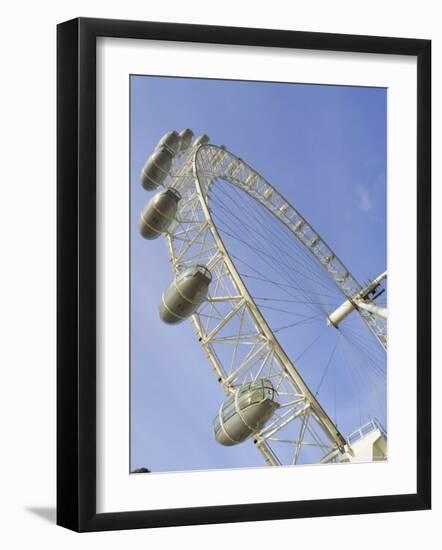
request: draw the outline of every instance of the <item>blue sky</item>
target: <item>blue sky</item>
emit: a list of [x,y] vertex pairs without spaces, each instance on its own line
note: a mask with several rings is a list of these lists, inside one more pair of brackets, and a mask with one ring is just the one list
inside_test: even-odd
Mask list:
[[[386,119],[387,93],[385,89],[136,76],[131,76],[131,455],[131,468],[145,466],[154,471],[263,466],[262,458],[250,442],[228,448],[217,445],[212,436],[211,425],[223,395],[188,322],[175,327],[166,326],[159,320],[157,310],[162,291],[171,281],[171,271],[164,238],[147,242],[139,236],[137,229],[139,213],[152,194],[143,190],[139,182],[139,171],[163,134],[172,129],[192,128],[196,135],[207,133],[214,144],[223,144],[264,176],[300,211],[339,256],[361,283],[386,270]],[[357,427],[358,421],[351,414],[342,414],[340,420],[344,434]],[[385,423],[385,409],[376,412]]]

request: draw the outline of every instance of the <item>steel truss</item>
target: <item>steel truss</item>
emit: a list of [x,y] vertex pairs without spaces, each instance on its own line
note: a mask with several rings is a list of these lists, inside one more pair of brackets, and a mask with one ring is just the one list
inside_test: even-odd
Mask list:
[[[296,367],[283,350],[249,292],[227,250],[213,220],[208,200],[209,191],[218,178],[228,182],[247,193],[281,221],[318,261],[345,297],[351,300],[361,292],[362,287],[326,243],[285,198],[262,177],[243,161],[223,148],[211,144],[192,148],[177,159],[165,184],[178,190],[182,197],[176,219],[170,227],[166,237],[173,272],[177,273],[187,266],[199,263],[208,267],[213,277],[208,298],[191,318],[199,341],[218,380],[227,395],[231,394],[240,384],[260,378],[270,379],[278,393],[279,409],[261,431],[254,436],[254,443],[269,465],[292,464],[303,462],[318,462],[337,449],[343,452],[348,444],[303,380]],[[382,346],[386,349],[386,322],[365,310],[357,310]]]

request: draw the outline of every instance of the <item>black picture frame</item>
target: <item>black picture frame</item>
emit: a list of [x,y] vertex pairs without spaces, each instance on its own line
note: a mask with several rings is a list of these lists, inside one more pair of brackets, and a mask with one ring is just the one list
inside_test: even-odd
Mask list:
[[[431,232],[431,40],[366,36],[149,22],[80,18],[62,23],[57,27],[57,141],[57,177],[58,185],[57,208],[57,439],[57,524],[79,532],[138,528],[358,514],[430,509],[431,503]],[[417,358],[417,490],[415,494],[401,494],[370,497],[250,504],[108,513],[96,513],[96,239],[96,37],[109,37],[221,44],[294,48],[330,51],[392,54],[417,57]]]

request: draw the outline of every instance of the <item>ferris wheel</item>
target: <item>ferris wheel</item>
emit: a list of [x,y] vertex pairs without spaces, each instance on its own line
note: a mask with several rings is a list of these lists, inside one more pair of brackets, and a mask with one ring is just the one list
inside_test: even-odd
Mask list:
[[[314,228],[282,195],[248,164],[222,146],[211,145],[207,134],[195,139],[190,129],[170,132],[163,137],[141,170],[141,183],[146,190],[158,190],[141,213],[139,231],[146,240],[165,236],[174,279],[161,296],[159,312],[163,322],[173,325],[189,319],[222,392],[212,423],[213,436],[220,445],[233,446],[251,440],[268,465],[384,460],[387,456],[387,433],[375,414],[378,409],[385,410],[386,390],[387,310],[385,300],[387,272],[360,284]],[[343,435],[338,421],[339,403],[347,411],[355,411],[351,435]],[[369,413],[361,414],[365,406]]]

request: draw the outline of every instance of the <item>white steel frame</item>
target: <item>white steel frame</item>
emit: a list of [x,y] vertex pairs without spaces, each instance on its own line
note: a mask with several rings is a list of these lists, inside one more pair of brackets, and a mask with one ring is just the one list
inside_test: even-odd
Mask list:
[[[253,299],[237,270],[214,223],[208,201],[208,192],[218,177],[247,193],[281,221],[318,261],[347,299],[358,297],[363,289],[345,266],[313,228],[289,202],[259,174],[239,158],[223,148],[209,144],[191,148],[175,160],[172,170],[164,185],[178,190],[181,195],[177,217],[170,227],[166,235],[169,254],[174,275],[189,265],[202,264],[210,270],[213,277],[208,297],[191,318],[199,341],[216,376],[228,396],[241,384],[259,377],[270,379],[278,393],[278,400],[281,406],[260,432],[254,435],[254,443],[270,466],[288,462],[278,457],[274,449],[276,443],[291,445],[290,464],[300,463],[303,449],[315,447],[319,453],[317,463],[325,456],[336,456],[348,448],[347,442],[307,386],[293,363],[282,348]],[[386,350],[387,326],[385,320],[365,309],[356,309],[379,342]],[[230,361],[226,364],[225,347],[229,345]]]

